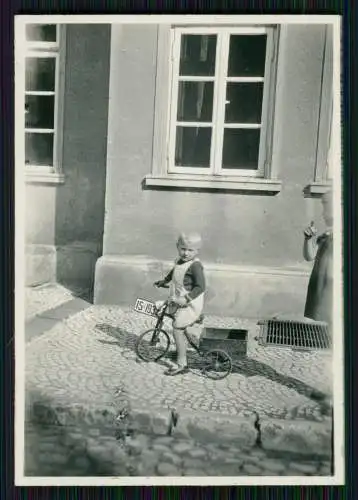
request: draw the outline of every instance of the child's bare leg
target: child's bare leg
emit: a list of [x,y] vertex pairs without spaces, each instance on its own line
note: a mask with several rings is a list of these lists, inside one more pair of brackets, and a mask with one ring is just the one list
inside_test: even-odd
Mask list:
[[186,343],[186,338],[183,329],[174,328],[173,330],[173,334],[175,341],[177,349],[177,364],[182,367],[187,365],[187,357],[186,352],[187,348]]

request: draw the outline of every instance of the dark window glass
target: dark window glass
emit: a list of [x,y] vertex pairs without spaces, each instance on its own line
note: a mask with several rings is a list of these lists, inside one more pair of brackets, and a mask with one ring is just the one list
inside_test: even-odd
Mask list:
[[54,57],[28,57],[26,60],[26,73],[25,90],[30,91],[55,91],[55,73],[56,61]]
[[53,166],[53,133],[25,133],[25,162],[27,165],[48,166]]
[[41,128],[54,129],[54,96],[30,95],[25,95],[25,128]]
[[211,127],[182,127],[178,126],[176,132],[176,139],[175,162],[175,166],[185,166],[206,168],[210,166],[211,131]]
[[211,82],[179,82],[177,120],[182,121],[204,121],[209,122],[212,120],[213,102],[213,92],[214,84]]
[[264,76],[266,52],[266,35],[231,35],[230,38],[229,59],[228,66],[228,77],[243,76]]
[[185,76],[214,76],[215,72],[216,42],[216,35],[181,35],[181,42],[180,65],[179,74]]
[[259,145],[260,139],[260,129],[225,129],[224,133],[223,154],[222,167],[226,169],[250,169],[257,170],[258,168]]
[[32,24],[27,24],[26,27],[26,38],[28,41],[43,42],[56,42],[56,24],[46,24],[42,25]]
[[227,101],[225,109],[225,122],[230,123],[261,123],[262,102],[263,94],[263,83],[236,83],[228,82],[226,96]]

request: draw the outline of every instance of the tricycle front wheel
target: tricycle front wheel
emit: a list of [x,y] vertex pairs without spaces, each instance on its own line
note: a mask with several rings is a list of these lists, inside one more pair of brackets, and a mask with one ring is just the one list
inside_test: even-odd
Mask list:
[[165,355],[169,349],[170,343],[170,339],[168,333],[161,329],[151,329],[141,334],[138,338],[135,347],[136,353],[140,359],[150,362],[157,361],[165,356]]
[[224,379],[226,377],[231,373],[232,369],[232,362],[231,357],[224,351],[219,349],[215,349],[209,351],[203,355],[203,360],[204,366],[202,372],[205,376],[211,379],[216,380]]

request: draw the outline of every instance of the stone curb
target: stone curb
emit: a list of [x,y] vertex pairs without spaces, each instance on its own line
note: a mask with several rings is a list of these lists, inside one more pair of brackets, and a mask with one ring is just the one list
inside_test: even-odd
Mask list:
[[318,449],[320,454],[331,456],[332,420],[322,423],[305,421],[298,421],[273,419],[263,418],[260,423],[260,429],[262,445],[265,449],[289,452],[294,452],[302,454],[317,454]]
[[64,427],[75,427],[80,425],[89,434],[115,435],[118,430],[150,434],[160,436],[169,435],[183,439],[191,439],[204,444],[210,443],[235,445],[244,448],[250,448],[256,445],[259,436],[263,449],[300,453],[302,455],[310,455],[319,453],[330,456],[331,450],[331,427],[329,422],[321,423],[302,421],[289,421],[263,418],[259,420],[259,426],[257,426],[257,415],[248,412],[247,417],[240,417],[211,412],[204,412],[188,410],[177,408],[169,409],[153,406],[149,408],[131,401],[122,396],[114,396],[112,404],[99,406],[78,403],[74,405],[72,403],[50,400],[33,400],[27,411],[26,420],[47,425],[58,425]]

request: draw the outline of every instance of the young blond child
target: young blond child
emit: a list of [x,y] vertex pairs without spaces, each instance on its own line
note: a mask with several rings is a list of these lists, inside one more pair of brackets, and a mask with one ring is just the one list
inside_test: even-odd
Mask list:
[[176,306],[173,315],[173,333],[177,349],[177,366],[165,373],[172,376],[188,372],[187,361],[185,332],[187,328],[199,320],[202,314],[204,304],[205,284],[205,279],[203,266],[198,257],[199,252],[202,243],[200,234],[194,233],[187,234],[181,233],[178,238],[177,243],[178,257],[175,262],[174,266],[164,279],[153,284],[158,287],[163,287],[170,283],[170,299]]

